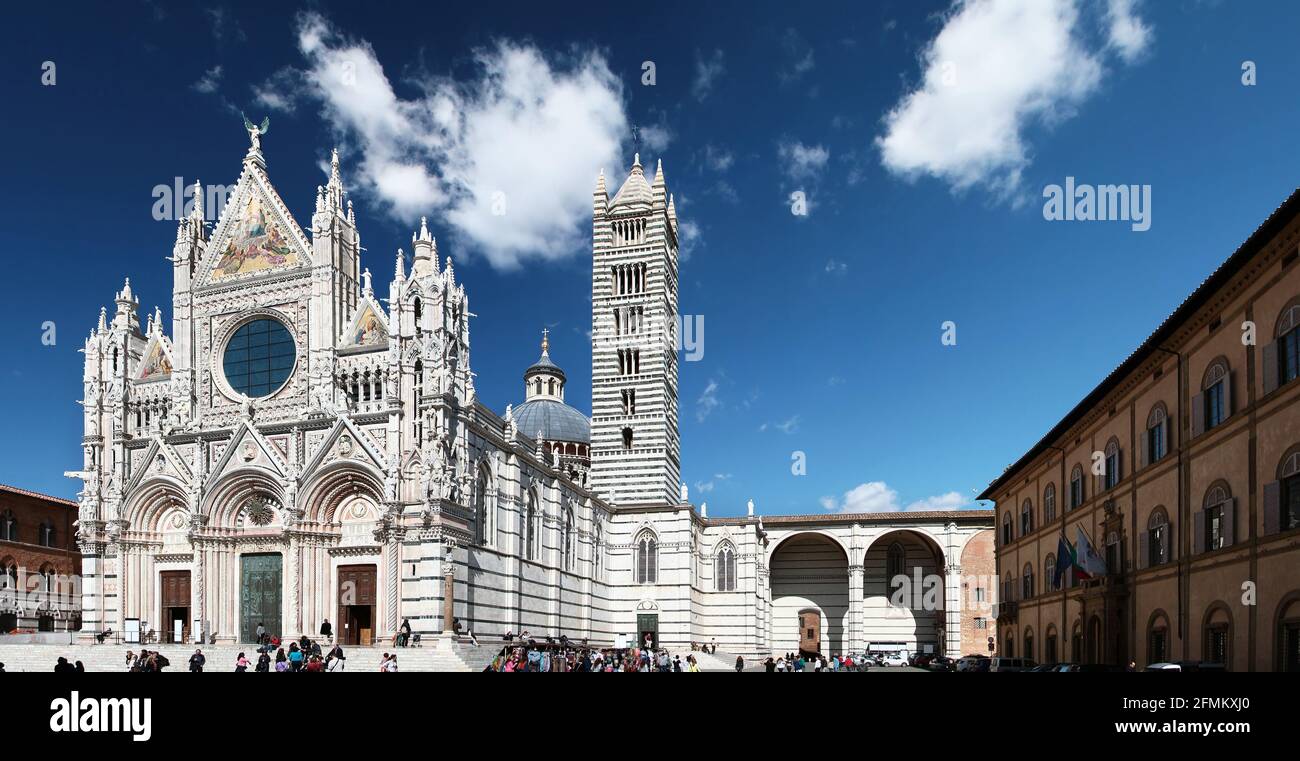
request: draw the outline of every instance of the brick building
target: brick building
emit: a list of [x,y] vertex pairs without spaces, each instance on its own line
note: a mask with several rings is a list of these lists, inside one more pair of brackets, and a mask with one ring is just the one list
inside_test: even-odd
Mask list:
[[[996,501],[997,563],[1001,585],[997,624],[1000,653],[1048,662],[1112,663],[1199,660],[1224,663],[1232,671],[1300,670],[1300,361],[1300,267],[1296,266],[1300,231],[1300,194],[1297,190],[1121,364],[980,496]],[[1082,532],[1104,560],[1105,574],[1084,582],[1068,574],[1058,587],[1052,580],[1061,535],[1077,546]]]
[[81,560],[76,541],[77,503],[0,484],[0,632],[77,630],[80,626],[80,598],[73,575],[79,573]]

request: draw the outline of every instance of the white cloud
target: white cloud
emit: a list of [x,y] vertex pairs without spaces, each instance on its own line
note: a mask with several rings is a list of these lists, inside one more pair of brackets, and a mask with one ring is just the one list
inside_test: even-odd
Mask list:
[[218,64],[205,72],[201,78],[191,87],[198,92],[205,94],[212,94],[217,92],[223,73],[223,67]]
[[681,261],[688,261],[701,241],[701,230],[698,224],[692,220],[679,218],[678,231],[680,236],[679,245],[679,257]]
[[[564,60],[549,58],[534,46],[505,41],[475,52],[476,76],[464,82],[445,77],[425,77],[412,83],[419,93],[409,98],[397,94],[369,42],[347,39],[317,13],[298,16],[298,46],[307,63],[303,79],[329,124],[344,140],[355,144],[362,190],[379,200],[399,219],[412,223],[421,214],[435,213],[497,269],[512,269],[528,259],[561,259],[586,249],[592,189],[598,169],[621,167],[620,142],[629,129],[620,84],[599,52],[574,53]],[[493,214],[500,197],[505,199],[505,215]]]
[[719,383],[715,380],[710,380],[697,400],[696,415],[697,421],[702,422],[721,404],[718,395]]
[[707,59],[701,55],[697,53],[694,79],[691,86],[692,95],[699,101],[705,100],[711,92],[716,81],[725,72],[724,53],[719,49],[713,52]]
[[782,37],[782,45],[785,49],[789,60],[789,68],[783,70],[779,73],[779,77],[782,82],[788,84],[794,82],[815,68],[815,61],[813,49],[794,28],[789,28]]
[[709,493],[714,490],[718,482],[723,482],[729,480],[733,475],[729,473],[716,473],[711,480],[704,482],[696,482],[695,487],[698,492],[703,493]]
[[830,156],[829,150],[821,145],[806,145],[798,141],[783,140],[778,146],[778,154],[783,163],[783,170],[788,177],[795,181],[816,179],[826,167]]
[[1134,14],[1137,0],[1108,0],[1107,21],[1109,25],[1108,40],[1110,44],[1126,62],[1132,62],[1139,58],[1149,45],[1152,35],[1150,27]]
[[801,423],[801,416],[797,414],[781,422],[773,423],[764,422],[759,427],[759,432],[765,432],[770,429],[775,430],[788,435],[796,431]]
[[[1033,124],[1051,125],[1071,116],[1075,109],[1099,88],[1103,70],[1101,50],[1094,51],[1084,39],[1075,0],[956,0],[941,30],[920,54],[924,80],[885,116],[885,134],[875,139],[885,168],[908,179],[927,174],[947,182],[957,191],[981,184],[1006,197],[1016,190],[1029,159],[1023,132]],[[1132,16],[1129,2],[1113,0],[1112,38],[1121,53],[1141,48],[1147,28]]]
[[270,110],[291,113],[295,111],[300,99],[300,94],[307,85],[302,72],[291,67],[285,67],[276,72],[263,83],[252,86],[254,102]]
[[841,261],[832,258],[828,260],[825,266],[825,272],[829,274],[841,274],[847,271],[848,265]]
[[957,510],[969,506],[968,502],[962,495],[955,491],[914,501],[904,506],[900,505],[897,492],[882,481],[865,482],[844,493],[843,497],[825,496],[818,500],[827,511],[848,513]]
[[671,142],[674,136],[669,127],[665,125],[652,125],[639,128],[639,134],[647,151],[654,154],[658,154],[664,152]]
[[730,169],[734,162],[734,154],[730,151],[724,148],[717,147],[710,143],[704,147],[704,160],[707,166],[717,172],[725,172]]

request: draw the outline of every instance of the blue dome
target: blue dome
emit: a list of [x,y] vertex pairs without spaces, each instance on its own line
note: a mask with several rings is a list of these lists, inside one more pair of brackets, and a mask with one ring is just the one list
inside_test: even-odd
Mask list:
[[590,421],[584,414],[562,402],[554,399],[533,399],[513,408],[513,416],[520,433],[533,438],[540,430],[545,440],[590,444]]

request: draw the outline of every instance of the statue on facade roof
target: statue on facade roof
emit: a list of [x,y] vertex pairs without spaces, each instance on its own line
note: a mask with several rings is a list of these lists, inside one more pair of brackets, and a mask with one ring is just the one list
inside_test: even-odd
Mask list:
[[260,137],[269,132],[269,116],[264,118],[260,126],[254,124],[248,120],[241,111],[245,128],[248,132],[251,145],[253,150],[260,151]]

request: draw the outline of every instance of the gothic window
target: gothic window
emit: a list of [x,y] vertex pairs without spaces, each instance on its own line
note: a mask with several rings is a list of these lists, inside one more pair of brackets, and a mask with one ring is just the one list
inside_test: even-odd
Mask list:
[[476,541],[480,544],[490,546],[495,543],[495,507],[489,504],[488,486],[489,482],[489,471],[485,467],[480,469],[478,477],[476,481],[474,497]]
[[1056,516],[1056,491],[1053,483],[1049,483],[1044,489],[1043,500],[1044,524],[1048,524],[1055,520]]
[[0,562],[0,589],[18,589],[18,582],[17,563],[11,558],[5,558],[3,562]]
[[575,543],[574,538],[574,517],[571,509],[566,508],[565,512],[563,530],[563,541],[562,541],[564,564],[566,568],[572,568],[573,564]]
[[639,534],[635,543],[634,555],[636,583],[641,584],[657,584],[657,542],[652,532],[647,530]]
[[715,557],[715,583],[717,591],[735,591],[737,585],[736,576],[736,556],[733,548],[728,544],[724,544]]
[[905,550],[902,544],[898,542],[892,542],[887,550],[886,577],[892,585],[897,577],[906,575],[905,562]]
[[530,491],[528,496],[527,509],[525,517],[525,558],[531,560],[536,559],[538,536],[537,526],[538,510],[536,492]]
[[1033,512],[1032,503],[1029,499],[1025,499],[1022,505],[1021,512],[1021,536],[1027,535],[1033,531]]
[[603,530],[603,525],[598,518],[595,522],[595,526],[593,548],[593,561],[595,576],[599,577],[603,567],[603,555],[604,551]]
[[1117,440],[1112,438],[1108,443],[1105,450],[1105,463],[1104,484],[1106,489],[1113,488],[1120,480],[1122,475],[1121,468],[1121,458],[1119,445]]
[[623,446],[624,450],[631,450],[633,443],[633,430],[629,427],[625,427],[622,431]]
[[417,296],[412,302],[414,322],[416,331],[418,332],[420,328],[422,316],[422,300]]
[[1076,464],[1071,473],[1070,486],[1070,509],[1074,509],[1081,506],[1085,497],[1083,472],[1081,466]]
[[621,392],[622,400],[623,415],[635,415],[635,389],[626,389]]
[[10,510],[4,513],[3,517],[0,517],[0,540],[18,542],[18,524],[13,512]]
[[54,526],[48,521],[41,523],[40,530],[39,542],[42,546],[49,547],[55,547],[55,542],[56,534]]

